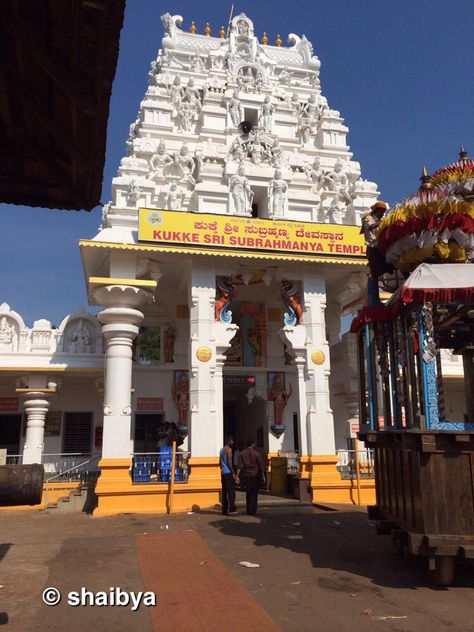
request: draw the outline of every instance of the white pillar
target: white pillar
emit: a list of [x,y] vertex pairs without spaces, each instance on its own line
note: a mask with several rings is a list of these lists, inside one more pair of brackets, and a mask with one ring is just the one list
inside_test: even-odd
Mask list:
[[216,362],[217,358],[214,330],[215,273],[213,265],[194,261],[190,274],[190,420],[189,443],[192,456],[213,456],[217,455],[222,443],[222,422],[218,428],[217,417],[222,417],[222,406],[218,411],[219,399],[215,397]]
[[131,415],[132,351],[133,341],[139,332],[139,326],[144,317],[143,313],[134,307],[146,301],[153,301],[152,293],[132,286],[112,285],[95,289],[95,298],[102,304],[115,306],[109,306],[98,314],[99,321],[103,324],[102,331],[106,342],[103,436],[102,458],[129,458],[133,448],[133,440],[131,434]]
[[[104,407],[103,442],[102,457],[107,458],[124,458],[129,457],[132,450],[131,423],[132,350],[133,342],[139,331],[138,326],[129,322],[113,323],[103,325],[102,330],[106,344],[106,357]],[[97,314],[100,321],[106,324],[108,318],[114,315],[115,310],[111,307]],[[129,317],[134,319],[138,324],[143,318],[143,314],[137,310],[130,310]]]
[[307,426],[308,420],[305,375],[305,366],[306,362],[305,358],[300,355],[295,357],[295,362],[297,370],[298,388],[298,416],[299,432],[300,454],[304,455],[308,455],[308,437]]
[[41,463],[44,446],[44,430],[46,415],[49,408],[49,402],[44,392],[38,391],[30,391],[26,396],[24,404],[27,419],[26,436],[23,448],[23,464]]
[[225,353],[231,346],[230,342],[236,334],[238,330],[238,326],[234,324],[225,324],[221,322],[215,322],[213,327],[214,331],[214,336],[216,347],[216,359],[214,377],[214,399],[216,412],[215,421],[219,438],[219,445],[223,446],[223,407],[223,369],[226,359]]
[[329,346],[327,342],[325,320],[326,296],[325,278],[322,273],[318,274],[314,273],[306,275],[303,280],[305,310],[303,318],[307,339],[307,375],[306,392],[308,408],[308,453],[314,455],[319,454],[323,455],[334,454],[335,450],[335,444],[333,414],[330,405],[329,380],[330,372],[330,363]]
[[307,388],[306,384],[308,375],[307,368],[307,339],[305,326],[302,324],[292,326],[285,326],[280,331],[280,336],[285,343],[289,346],[294,356],[294,361],[297,369],[298,401],[298,418],[300,442],[300,451],[301,455],[306,455],[310,454],[308,441],[309,428],[308,427],[309,419],[307,393]]

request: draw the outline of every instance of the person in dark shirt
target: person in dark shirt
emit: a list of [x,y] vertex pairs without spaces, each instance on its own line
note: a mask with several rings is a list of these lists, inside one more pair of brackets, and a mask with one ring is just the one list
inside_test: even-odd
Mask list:
[[232,436],[228,435],[225,439],[225,445],[220,451],[220,456],[219,454],[221,476],[222,490],[221,496],[222,512],[223,515],[236,515],[239,513],[236,509],[235,502],[235,485],[240,483],[237,476],[236,476],[232,459],[232,447],[234,442]]
[[260,483],[265,483],[265,478],[261,456],[259,452],[255,449],[255,442],[252,438],[247,441],[247,448],[240,452],[238,457],[237,478],[242,478],[246,492],[247,515],[255,515],[257,510],[258,494]]

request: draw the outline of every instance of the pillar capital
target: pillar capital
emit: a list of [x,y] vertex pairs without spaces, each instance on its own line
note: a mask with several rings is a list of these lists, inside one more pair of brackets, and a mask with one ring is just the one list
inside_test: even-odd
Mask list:
[[130,285],[122,284],[118,284],[102,285],[96,288],[91,292],[94,299],[98,304],[103,305],[107,308],[133,308],[145,304],[150,303],[154,301],[154,293],[150,290],[132,285],[132,279]]

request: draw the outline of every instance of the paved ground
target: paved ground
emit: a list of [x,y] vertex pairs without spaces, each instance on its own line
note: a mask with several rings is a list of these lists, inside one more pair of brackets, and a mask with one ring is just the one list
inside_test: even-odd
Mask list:
[[[136,552],[137,535],[169,532],[179,537],[179,531],[196,530],[210,551],[260,604],[284,632],[378,630],[427,632],[431,630],[457,632],[474,631],[474,567],[465,564],[458,571],[455,587],[436,589],[427,586],[424,566],[419,559],[403,559],[395,551],[386,537],[376,535],[363,512],[351,507],[340,507],[335,511],[290,504],[262,507],[257,517],[222,517],[217,510],[171,516],[124,515],[107,518],[92,518],[82,514],[27,512],[0,512],[1,554],[0,577],[0,623],[17,632],[76,631],[150,632],[154,630],[148,609],[142,606],[134,612],[124,607],[70,607],[63,600],[56,608],[42,604],[41,593],[46,586],[55,586],[64,593],[85,587],[91,591],[108,591],[112,585],[137,592],[145,590]],[[199,631],[199,607],[185,629]],[[182,582],[194,570],[180,561],[177,553],[177,564],[182,566]],[[157,567],[155,585],[159,586],[167,572]],[[239,566],[240,560],[261,564],[258,569]],[[239,621],[231,620],[227,629],[240,630]],[[213,605],[217,610],[225,607],[225,599]],[[160,608],[158,587],[156,609]],[[207,607],[202,586],[203,607]]]

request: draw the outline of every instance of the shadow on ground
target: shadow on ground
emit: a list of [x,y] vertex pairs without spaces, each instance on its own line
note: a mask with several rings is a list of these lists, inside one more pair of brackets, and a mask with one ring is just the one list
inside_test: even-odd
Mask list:
[[[377,586],[397,588],[415,588],[429,586],[426,559],[417,557],[406,558],[400,555],[392,545],[389,537],[377,535],[374,526],[368,523],[365,514],[355,511],[320,513],[316,510],[301,511],[290,514],[262,507],[256,519],[242,518],[225,518],[208,522],[211,526],[217,529],[224,535],[248,540],[257,547],[273,547],[308,556],[314,568],[342,571],[368,578]],[[350,578],[332,576],[318,578],[319,587],[347,593],[354,589]],[[458,560],[454,585],[464,587],[474,587],[472,565],[466,560]]]

